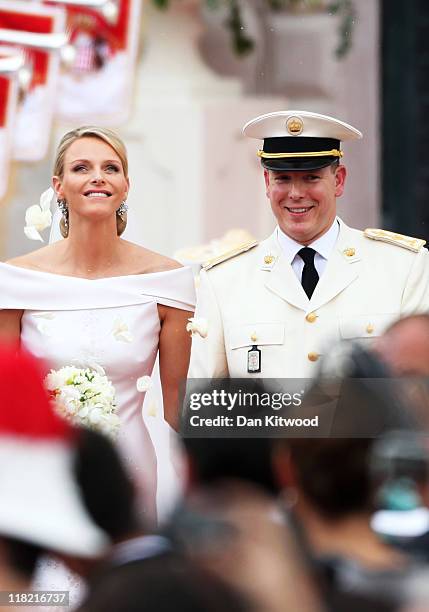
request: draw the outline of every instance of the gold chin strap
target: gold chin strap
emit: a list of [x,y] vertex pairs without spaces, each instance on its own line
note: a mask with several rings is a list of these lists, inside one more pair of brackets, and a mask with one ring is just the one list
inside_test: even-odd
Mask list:
[[325,151],[309,152],[269,153],[265,152],[262,150],[258,150],[257,155],[262,158],[268,159],[285,158],[297,158],[316,157],[320,157],[331,156],[339,158],[343,156],[343,150],[331,149],[333,150]]

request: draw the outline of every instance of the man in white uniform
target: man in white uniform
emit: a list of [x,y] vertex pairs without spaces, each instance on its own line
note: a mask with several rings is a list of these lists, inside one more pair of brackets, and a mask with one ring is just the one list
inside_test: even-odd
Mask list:
[[199,294],[195,319],[207,320],[207,334],[194,334],[189,376],[193,378],[210,377],[312,377],[317,371],[320,359],[334,341],[341,339],[358,339],[366,342],[379,335],[399,316],[429,309],[429,255],[422,240],[375,229],[361,231],[349,228],[336,214],[336,198],[343,194],[347,170],[341,163],[340,141],[361,138],[361,133],[351,126],[331,117],[303,111],[284,111],[261,116],[247,123],[243,130],[246,136],[264,140],[263,149],[257,152],[262,161],[267,194],[278,225],[272,236],[260,243],[250,243],[235,251],[208,262],[201,273]]

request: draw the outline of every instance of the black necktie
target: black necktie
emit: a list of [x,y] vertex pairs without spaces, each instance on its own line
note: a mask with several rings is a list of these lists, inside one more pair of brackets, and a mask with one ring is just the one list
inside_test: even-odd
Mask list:
[[303,247],[298,253],[304,262],[304,267],[303,267],[301,283],[309,299],[310,299],[319,280],[319,276],[316,269],[314,265],[314,257],[316,253],[314,249],[307,247]]

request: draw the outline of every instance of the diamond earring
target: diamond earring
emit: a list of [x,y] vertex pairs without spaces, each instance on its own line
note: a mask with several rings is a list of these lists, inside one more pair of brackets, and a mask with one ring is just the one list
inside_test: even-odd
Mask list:
[[60,210],[62,214],[65,227],[68,227],[68,215],[69,215],[68,211],[68,207],[65,199],[58,199],[57,202],[58,207]]
[[119,208],[116,210],[116,214],[123,219],[124,215],[127,213],[128,207],[128,206],[125,200],[123,200]]

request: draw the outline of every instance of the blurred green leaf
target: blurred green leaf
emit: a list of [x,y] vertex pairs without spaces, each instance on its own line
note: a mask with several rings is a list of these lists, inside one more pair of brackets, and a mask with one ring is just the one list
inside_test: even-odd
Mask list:
[[[322,0],[264,0],[269,10],[278,11],[285,9],[297,10],[302,9],[323,9],[331,15],[335,15],[341,18],[339,29],[339,41],[335,53],[338,58],[344,57],[350,49],[352,44],[352,33],[355,22],[356,13],[353,0],[333,0],[326,5]],[[231,34],[231,42],[234,52],[241,57],[250,53],[255,47],[254,41],[246,32],[246,27],[242,15],[242,5],[239,0],[201,0],[209,9],[214,11],[224,7],[228,9],[229,15],[225,23]],[[171,0],[150,0],[158,9],[167,10],[171,4]]]
[[170,0],[152,0],[153,3],[158,9],[165,10],[169,8]]
[[206,0],[206,4],[209,9],[212,10],[216,10],[220,7],[221,3],[220,0]]

